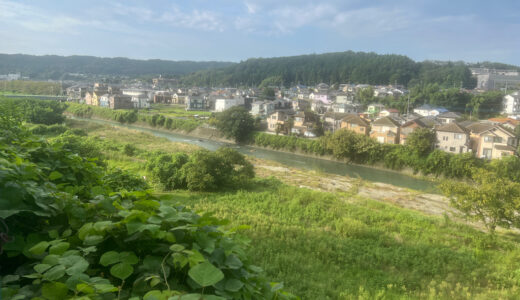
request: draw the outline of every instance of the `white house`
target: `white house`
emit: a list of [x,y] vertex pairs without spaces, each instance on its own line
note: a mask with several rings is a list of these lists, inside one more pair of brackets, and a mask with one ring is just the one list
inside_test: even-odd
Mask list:
[[503,111],[501,111],[505,114],[512,115],[520,114],[520,96],[518,91],[511,94],[504,96],[503,101]]
[[422,116],[426,116],[424,117],[431,116],[437,116],[443,113],[448,112],[448,110],[442,107],[433,107],[427,104],[425,104],[421,106],[414,109],[413,112]]
[[143,108],[149,108],[150,106],[149,100],[148,96],[144,95],[140,95],[136,96],[132,96],[132,99],[131,99],[134,108],[142,109]]
[[234,98],[230,98],[232,99],[216,99],[215,104],[215,112],[221,112],[226,110],[234,106],[240,105],[236,102],[238,101]]

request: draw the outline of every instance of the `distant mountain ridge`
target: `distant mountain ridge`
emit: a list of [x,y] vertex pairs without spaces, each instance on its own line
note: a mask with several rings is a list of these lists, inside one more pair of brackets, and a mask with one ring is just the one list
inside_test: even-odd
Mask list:
[[156,59],[146,60],[131,59],[118,57],[114,58],[105,58],[90,56],[64,56],[50,55],[40,56],[20,54],[0,54],[0,74],[15,73],[20,73],[24,76],[36,79],[63,79],[67,77],[69,73],[75,73],[93,75],[106,75],[137,76],[150,75],[177,76],[184,75],[198,71],[209,69],[226,67],[235,63],[229,62],[205,61],[173,61]]
[[416,62],[408,57],[401,55],[346,51],[342,52],[268,58],[252,58],[224,68],[199,71],[181,78],[182,82],[186,85],[213,86],[241,86],[280,85],[289,86],[297,84],[312,85],[322,82],[330,84],[341,83],[394,84],[409,86],[421,84],[436,83],[443,87],[455,87],[474,88],[477,84],[469,69],[470,66],[499,66],[516,67],[504,64],[487,62],[479,64],[469,64],[462,62],[446,62],[432,61]]

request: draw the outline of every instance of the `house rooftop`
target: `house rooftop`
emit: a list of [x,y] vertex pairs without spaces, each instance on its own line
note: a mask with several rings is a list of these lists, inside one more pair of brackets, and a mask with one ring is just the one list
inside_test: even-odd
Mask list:
[[347,114],[342,120],[342,122],[348,123],[355,124],[368,127],[370,124],[368,121],[360,117],[359,115],[355,114]]
[[447,132],[462,133],[467,134],[468,132],[468,130],[457,123],[455,122],[451,122],[451,123],[439,126],[436,130],[438,131]]
[[399,123],[393,119],[389,117],[384,117],[379,119],[378,119],[372,123],[373,125],[380,126],[399,127]]
[[461,114],[454,112],[446,112],[441,114],[437,117],[440,118],[450,118],[457,119],[461,117]]

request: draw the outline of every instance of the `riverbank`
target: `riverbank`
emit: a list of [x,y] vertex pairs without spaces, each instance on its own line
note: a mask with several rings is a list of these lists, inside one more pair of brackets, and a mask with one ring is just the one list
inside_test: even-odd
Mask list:
[[188,137],[193,137],[230,145],[245,146],[255,150],[264,150],[314,159],[343,164],[347,166],[371,169],[392,174],[396,174],[409,177],[418,180],[434,183],[438,183],[439,179],[438,177],[421,175],[415,174],[411,168],[404,168],[400,170],[393,170],[385,167],[381,164],[370,165],[353,163],[345,160],[339,160],[330,155],[317,155],[300,151],[291,151],[269,147],[260,146],[255,144],[237,144],[232,140],[226,138],[215,128],[198,126],[195,130],[188,131],[177,129],[166,129],[159,127],[153,127],[144,122],[137,121],[137,122],[130,124],[126,124],[94,116],[90,118],[83,118],[75,117],[70,114],[65,114],[69,117],[71,117],[81,120],[96,120],[111,123],[111,124],[151,130],[166,133],[171,133]]
[[293,153],[263,149],[259,147],[242,146],[220,139],[213,135],[209,134],[196,136],[176,133],[170,130],[159,130],[155,128],[137,126],[130,124],[123,124],[113,121],[108,121],[100,119],[85,119],[77,118],[75,119],[101,123],[148,132],[160,137],[164,137],[172,141],[190,143],[211,150],[215,150],[223,146],[231,146],[243,154],[263,159],[276,161],[285,165],[299,168],[355,178],[361,178],[368,181],[386,183],[401,187],[417,190],[430,193],[438,193],[434,183],[416,178],[396,172],[383,169],[371,168],[361,165],[344,164],[333,160],[328,160],[317,157],[298,155]]

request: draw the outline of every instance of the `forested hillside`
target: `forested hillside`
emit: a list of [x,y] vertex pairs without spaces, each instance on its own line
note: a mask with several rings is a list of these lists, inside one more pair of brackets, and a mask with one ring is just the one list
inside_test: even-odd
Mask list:
[[182,75],[206,69],[225,67],[233,64],[229,62],[220,62],[210,61],[206,62],[184,61],[172,61],[155,59],[153,60],[139,60],[124,58],[105,58],[89,56],[60,56],[52,55],[40,56],[17,54],[12,55],[8,54],[0,54],[0,74],[15,73],[20,73],[33,79],[62,79],[69,73],[75,73],[101,75],[124,75],[128,76],[151,75]]
[[213,86],[255,85],[266,84],[283,85],[287,86],[297,84],[316,84],[322,82],[333,84],[341,83],[394,84],[411,85],[433,83],[437,83],[445,87],[462,86],[466,88],[473,88],[476,82],[467,66],[461,62],[452,63],[416,62],[406,56],[398,55],[382,55],[370,53],[348,51],[344,52],[271,58],[255,58],[221,69],[200,71],[185,77],[182,81],[188,85]]

